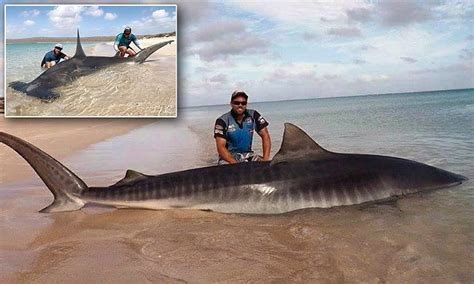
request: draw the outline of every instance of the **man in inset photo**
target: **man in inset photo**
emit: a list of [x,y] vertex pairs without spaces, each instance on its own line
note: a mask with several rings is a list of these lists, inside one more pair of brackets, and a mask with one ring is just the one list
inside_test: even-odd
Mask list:
[[58,43],[57,43],[52,50],[46,53],[41,62],[41,67],[47,69],[48,69],[59,63],[61,59],[67,60],[69,58],[66,54],[62,52],[63,46],[62,44]]

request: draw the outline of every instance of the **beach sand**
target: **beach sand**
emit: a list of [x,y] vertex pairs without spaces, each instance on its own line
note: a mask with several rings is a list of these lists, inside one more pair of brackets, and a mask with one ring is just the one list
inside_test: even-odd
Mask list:
[[[45,119],[6,119],[0,116],[0,130],[19,137],[37,146],[54,157],[59,160],[94,143],[125,133],[131,130],[156,121],[152,119],[58,119],[51,120]],[[0,148],[0,183],[5,183],[25,178],[35,174],[29,165],[19,156],[1,143]]]

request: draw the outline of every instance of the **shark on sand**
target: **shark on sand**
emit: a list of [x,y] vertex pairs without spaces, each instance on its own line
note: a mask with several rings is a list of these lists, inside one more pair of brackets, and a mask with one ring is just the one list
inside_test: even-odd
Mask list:
[[176,208],[206,210],[228,213],[265,214],[277,214],[305,208],[324,208],[351,205],[390,199],[424,191],[449,187],[460,184],[467,179],[463,176],[415,161],[393,157],[374,155],[333,153],[322,148],[302,130],[293,124],[286,123],[281,147],[271,162],[253,162],[198,168],[152,176],[128,170],[124,178],[116,183],[107,187],[90,187],[70,170],[40,149],[21,139],[0,131],[0,141],[7,145],[20,154],[33,168],[54,195],[54,202],[39,212],[57,212],[78,210],[87,204],[102,204],[122,208],[171,209]]

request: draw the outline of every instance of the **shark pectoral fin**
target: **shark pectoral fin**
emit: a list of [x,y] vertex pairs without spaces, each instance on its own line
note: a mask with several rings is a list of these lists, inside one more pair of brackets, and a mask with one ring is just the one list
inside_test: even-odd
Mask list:
[[114,184],[114,186],[116,186],[126,184],[132,182],[133,182],[147,178],[145,177],[147,176],[143,174],[129,169],[130,170],[127,170],[125,177],[121,180]]
[[290,123],[285,123],[285,126],[283,138],[280,150],[277,153],[273,158],[271,164],[272,165],[283,162],[293,161],[298,160],[321,159],[333,154],[320,146],[307,134],[303,130],[296,126]]
[[40,99],[45,102],[51,102],[60,97],[60,95],[59,94],[54,92],[49,89],[34,88],[36,89],[29,91],[25,92],[28,96],[32,96]]
[[135,56],[134,57],[134,61],[137,63],[142,63],[151,55],[156,51],[165,46],[172,43],[173,41],[174,40],[169,40],[169,41],[158,43],[143,49]]
[[81,209],[85,204],[85,202],[79,199],[75,199],[71,198],[66,195],[62,195],[60,196],[55,196],[55,198],[53,202],[48,206],[40,210],[41,211],[38,212],[43,213],[62,212],[73,211]]
[[26,92],[27,88],[28,88],[29,84],[24,82],[19,81],[9,82],[9,87],[10,87],[15,90],[18,91],[22,92]]

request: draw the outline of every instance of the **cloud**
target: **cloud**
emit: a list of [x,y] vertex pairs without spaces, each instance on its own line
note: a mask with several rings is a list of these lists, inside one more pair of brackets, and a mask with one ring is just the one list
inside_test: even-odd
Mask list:
[[[10,24],[5,26],[5,36],[7,39],[10,38],[19,38],[18,34],[19,35],[20,35],[25,32],[27,28],[26,27],[25,25],[18,25]],[[20,37],[21,39],[21,36]]]
[[339,28],[330,28],[327,32],[327,34],[336,36],[345,37],[361,37],[362,35],[362,33],[358,28],[354,27],[341,27]]
[[303,64],[283,64],[268,72],[268,74],[264,77],[262,81],[273,84],[278,82],[278,84],[286,84],[293,85],[297,82],[306,81],[311,81],[316,83],[318,80],[315,69],[316,69],[314,65],[310,64]]
[[[370,5],[361,1],[302,1],[296,5],[291,5],[287,2],[281,1],[274,1],[268,0],[266,1],[232,1],[233,5],[238,6],[239,8],[263,15],[270,19],[273,19],[288,24],[301,24],[307,26],[312,26],[316,30],[323,23],[332,23],[337,22],[340,24],[347,19],[347,11],[359,8],[369,8]],[[328,26],[322,26],[323,30]]]
[[135,20],[123,25],[123,27],[128,26],[132,27],[132,29],[136,31],[140,34],[152,33],[165,32],[176,31],[177,19],[176,12],[169,12],[162,9],[153,11],[149,16],[144,17],[139,20]]
[[401,56],[400,59],[402,59],[404,61],[409,63],[413,63],[417,62],[417,60],[411,57],[409,57]]
[[377,75],[372,75],[365,74],[358,76],[358,78],[360,81],[367,82],[384,81],[389,79],[390,78],[386,75],[381,74]]
[[350,20],[358,22],[365,22],[369,21],[372,17],[372,12],[370,9],[366,8],[353,8],[355,9],[350,9],[346,11],[347,16]]
[[474,41],[474,36],[472,33],[470,36],[469,34],[466,38],[466,40],[470,41]]
[[320,38],[320,37],[317,33],[311,32],[305,32],[302,34],[302,38],[306,41],[312,41],[319,40]]
[[428,68],[416,70],[409,73],[417,75],[432,74],[448,74],[453,77],[457,77],[461,74],[470,78],[471,79],[467,81],[472,83],[472,72],[474,72],[474,60],[471,59],[465,62],[457,63],[439,67],[435,68]]
[[467,60],[473,60],[474,58],[474,48],[465,48],[461,49],[459,57],[462,59]]
[[81,13],[85,7],[81,6],[57,6],[52,10],[48,14],[50,20],[57,28],[62,29],[74,29],[78,24],[82,20]]
[[358,65],[362,65],[368,62],[364,61],[366,60],[359,59],[355,59],[354,58],[353,63]]
[[31,20],[26,20],[23,24],[27,26],[31,26],[35,25],[35,22]]
[[29,10],[21,12],[21,15],[25,17],[35,17],[39,15],[40,13],[40,11],[35,9],[31,10]]
[[194,52],[190,52],[196,54],[203,60],[206,61],[222,60],[232,56],[243,54],[250,54],[263,53],[267,51],[268,43],[263,40],[251,35],[242,34],[237,36],[231,37],[233,40],[222,39],[212,42],[194,50]]
[[423,22],[432,18],[433,16],[429,4],[421,5],[422,2],[408,1],[404,0],[400,1],[384,0],[379,2],[375,7],[378,13],[381,18],[381,23],[386,26],[401,26],[419,22]]
[[179,16],[178,23],[180,28],[190,28],[194,27],[203,21],[207,21],[212,16],[216,9],[215,4],[212,4],[208,1],[188,1],[184,0],[182,1],[178,1],[174,2],[178,5],[179,12]]
[[244,22],[236,20],[216,22],[201,28],[195,33],[193,38],[194,44],[188,49],[188,53],[198,55],[200,59],[209,62],[217,60],[225,60],[230,56],[234,56],[244,54],[255,54],[268,52],[267,51],[269,44],[261,38],[246,30]]
[[152,13],[152,17],[156,20],[158,21],[164,18],[166,18],[170,15],[169,14],[166,10],[160,9],[161,10],[157,10]]
[[205,42],[212,41],[226,37],[229,33],[241,33],[245,32],[245,24],[241,21],[234,20],[228,21],[220,22],[205,26],[197,31],[194,35],[194,40],[199,41],[203,41]]
[[439,4],[441,5],[434,6],[431,10],[436,14],[439,19],[446,20],[462,21],[466,20],[468,21],[472,20],[472,16],[474,8],[472,2],[473,1],[446,1]]
[[[379,68],[392,68],[403,67],[408,68],[408,65],[402,65],[401,57],[409,57],[415,59],[424,58],[424,63],[433,62],[439,62],[447,60],[447,58],[456,58],[460,49],[465,47],[465,43],[453,41],[446,42],[447,34],[441,32],[435,33],[420,28],[416,26],[405,26],[394,29],[389,33],[383,33],[362,38],[360,41],[354,40],[337,43],[333,45],[333,49],[339,53],[346,56],[353,56],[354,52],[358,52],[358,58],[365,60],[369,65]],[[429,54],[426,53],[429,49]]]
[[363,44],[359,46],[355,49],[363,51],[375,50],[378,49],[374,46],[367,44]]
[[104,19],[111,21],[116,19],[118,16],[117,14],[113,13],[105,13]]
[[226,83],[227,81],[227,75],[223,74],[219,74],[214,76],[213,76],[209,78],[209,81],[212,83]]
[[96,6],[90,6],[85,8],[85,14],[88,15],[95,17],[99,17],[103,15],[104,13],[104,11],[98,8],[100,7]]

